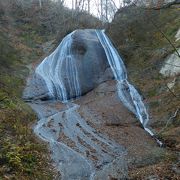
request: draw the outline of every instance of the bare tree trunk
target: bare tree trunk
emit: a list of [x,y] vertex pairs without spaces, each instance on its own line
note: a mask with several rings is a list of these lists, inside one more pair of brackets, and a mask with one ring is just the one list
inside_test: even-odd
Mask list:
[[80,9],[84,10],[84,8],[85,0],[83,0],[82,3],[82,8]]
[[118,8],[115,2],[113,1],[115,0],[111,0],[112,3],[115,8],[118,9]]
[[[79,11],[83,11],[84,10],[84,6],[83,5],[85,0],[80,0],[76,3],[78,3],[77,6],[77,7]],[[82,6],[81,7],[81,5],[82,5]]]
[[74,9],[74,0],[72,0],[72,9]]
[[101,20],[101,9],[100,6],[101,8],[100,1],[101,0],[95,0],[95,5],[97,8],[97,15]]
[[105,9],[105,13],[106,21],[108,21],[108,0],[106,0]]
[[66,0],[59,0],[62,6],[63,4],[64,6],[64,1]]
[[103,0],[101,0],[100,4],[101,8],[101,21],[103,18]]
[[77,9],[78,5],[78,0],[75,0],[75,9]]
[[42,7],[42,0],[39,0],[39,6],[41,10]]
[[88,12],[90,15],[90,0],[88,0]]

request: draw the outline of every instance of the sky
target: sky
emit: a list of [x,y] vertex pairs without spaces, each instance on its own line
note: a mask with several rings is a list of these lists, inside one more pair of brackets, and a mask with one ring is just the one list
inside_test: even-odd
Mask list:
[[[101,0],[90,0],[90,4],[91,8],[90,13],[96,16],[99,16],[98,5],[99,4]],[[72,8],[72,0],[66,0],[64,1],[65,5],[66,6],[70,8]],[[117,7],[119,7],[122,2],[122,0],[113,0]]]

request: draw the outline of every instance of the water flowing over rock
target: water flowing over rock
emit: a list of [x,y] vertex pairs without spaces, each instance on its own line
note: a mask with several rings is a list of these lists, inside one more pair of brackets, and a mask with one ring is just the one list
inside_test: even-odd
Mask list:
[[80,30],[76,30],[65,37],[60,44],[52,54],[44,59],[41,64],[37,68],[35,74],[29,82],[27,87],[24,93],[24,99],[58,99],[64,101],[84,94],[95,88],[99,84],[109,79],[114,78],[111,71],[103,49],[98,39],[94,30],[85,30],[87,31]]
[[[79,106],[72,103],[68,103],[64,106],[64,110],[62,109],[58,112],[54,114],[54,110],[52,111],[52,115],[50,115],[46,118],[41,115],[46,113],[47,104],[31,104],[32,108],[39,113],[40,120],[36,126],[34,130],[37,135],[45,141],[50,143],[50,145],[52,152],[52,157],[56,165],[61,173],[61,178],[65,180],[78,179],[89,179],[93,178],[97,176],[103,176],[104,171],[103,170],[96,174],[97,169],[103,167],[108,164],[110,168],[117,169],[115,168],[121,169],[122,173],[118,173],[118,176],[125,177],[127,170],[125,159],[126,152],[124,148],[120,145],[111,140],[102,134],[97,132],[94,128],[87,124],[87,122],[82,118],[78,112]],[[53,105],[54,101],[48,104],[52,109],[59,109],[59,107]],[[110,164],[117,159],[118,157],[117,161],[120,161],[119,167]],[[47,108],[50,110],[50,107]]]
[[[149,116],[147,112],[141,97],[135,88],[128,82],[127,78],[127,74],[126,69],[123,62],[121,58],[109,39],[105,34],[104,31],[102,31],[96,30],[97,35],[104,49],[108,60],[116,80],[117,80],[117,85],[119,97],[125,106],[131,111],[135,114],[140,121],[146,131],[152,136],[154,135],[152,131],[147,127],[147,124],[149,120]],[[160,141],[157,142],[161,143]]]

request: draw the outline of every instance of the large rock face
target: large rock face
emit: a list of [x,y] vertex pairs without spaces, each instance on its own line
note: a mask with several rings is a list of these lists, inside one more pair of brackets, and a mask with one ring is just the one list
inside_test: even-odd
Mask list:
[[180,74],[180,60],[179,60],[180,58],[177,53],[178,52],[179,54],[180,52],[180,47],[177,51],[177,52],[175,52],[167,57],[165,61],[164,65],[161,69],[160,72],[163,76],[168,77],[170,77],[175,76]]
[[[58,91],[62,91],[62,89],[57,87],[59,82],[63,88],[63,90],[66,94],[67,99],[82,95],[97,87],[100,83],[113,78],[113,76],[106,57],[104,50],[99,41],[96,35],[95,30],[77,30],[74,32],[59,45],[56,50],[41,63],[38,68],[41,70],[36,71],[35,75],[28,81],[28,84],[24,92],[24,99],[44,99],[57,98],[61,100],[64,98],[60,96],[56,98]],[[77,91],[81,93],[77,94]],[[62,62],[59,64],[57,63]],[[59,81],[56,80],[59,79]]]
[[93,89],[102,82],[103,82],[109,79],[112,79],[113,76],[106,57],[104,50],[99,41],[94,30],[79,30],[74,33],[72,47],[72,52],[75,56],[77,61],[77,67],[79,75],[79,78],[82,94],[86,93]]

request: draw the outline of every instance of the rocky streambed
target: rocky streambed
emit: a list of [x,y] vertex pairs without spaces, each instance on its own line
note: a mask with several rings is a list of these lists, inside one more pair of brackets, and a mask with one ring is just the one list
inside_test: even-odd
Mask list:
[[121,179],[128,179],[128,169],[132,169],[136,167],[143,167],[158,162],[165,154],[164,150],[158,147],[156,142],[143,129],[134,115],[125,108],[118,99],[118,95],[116,89],[116,84],[114,80],[110,80],[101,84],[91,92],[80,98],[64,104],[58,101],[37,101],[29,104],[38,113],[39,120],[34,127],[34,131],[36,135],[49,144],[53,161],[58,170],[61,174],[61,179],[110,179],[110,177]]

